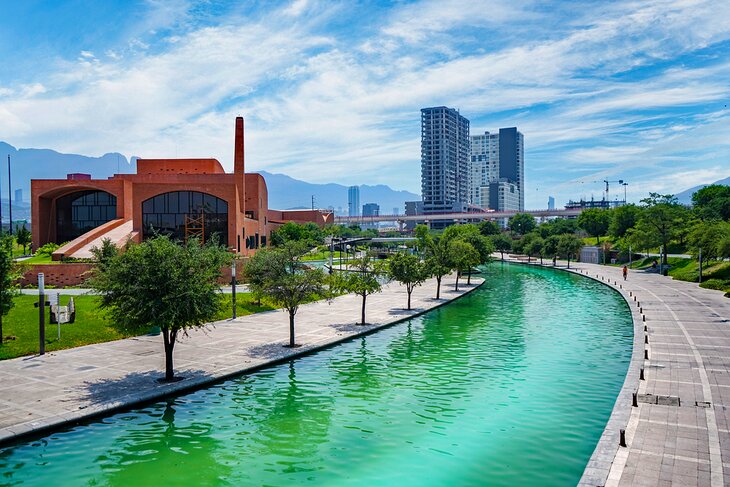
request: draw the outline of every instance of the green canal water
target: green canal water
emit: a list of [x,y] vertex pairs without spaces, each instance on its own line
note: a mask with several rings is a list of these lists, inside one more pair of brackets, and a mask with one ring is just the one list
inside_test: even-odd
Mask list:
[[308,356],[176,398],[63,431],[0,451],[0,485],[191,485],[442,486],[446,485],[573,486],[579,479],[607,421],[629,364],[633,328],[627,305],[615,292],[590,280],[562,272],[498,263],[488,266],[485,285],[467,297],[415,319]]

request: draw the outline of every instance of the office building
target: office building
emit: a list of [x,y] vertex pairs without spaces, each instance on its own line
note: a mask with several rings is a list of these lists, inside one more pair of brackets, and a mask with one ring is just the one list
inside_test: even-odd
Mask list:
[[360,192],[358,186],[351,186],[348,190],[348,216],[353,217],[360,215]]
[[441,106],[421,109],[421,175],[423,206],[424,213],[463,212],[467,210],[469,198],[469,120],[459,114],[457,110]]
[[548,210],[554,210],[555,208],[555,199],[553,196],[549,196],[548,199]]
[[496,210],[504,210],[508,208],[491,207],[489,201],[482,198],[483,188],[496,181],[505,180],[515,183],[519,194],[519,206],[517,210],[524,211],[524,138],[522,133],[515,127],[501,128],[497,134],[488,132],[470,137],[469,172],[469,201],[473,204],[482,208],[490,208]]
[[362,216],[364,217],[379,216],[379,205],[375,203],[368,203],[362,206]]

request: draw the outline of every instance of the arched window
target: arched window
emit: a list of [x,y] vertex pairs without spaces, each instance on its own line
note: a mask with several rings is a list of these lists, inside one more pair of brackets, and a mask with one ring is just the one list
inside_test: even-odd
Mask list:
[[56,243],[62,243],[70,241],[103,224],[116,218],[117,198],[108,192],[96,190],[89,190],[75,192],[56,199]]
[[167,235],[176,240],[185,241],[189,238],[197,238],[206,243],[215,237],[221,245],[228,246],[228,205],[226,201],[209,194],[193,191],[177,191],[160,194],[142,202],[143,231],[143,238],[149,238],[157,234]]

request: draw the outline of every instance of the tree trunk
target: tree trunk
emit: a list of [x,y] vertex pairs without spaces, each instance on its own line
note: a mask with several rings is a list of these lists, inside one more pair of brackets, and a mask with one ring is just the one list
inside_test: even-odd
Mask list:
[[541,254],[540,259],[540,265],[543,265],[543,257]]
[[596,238],[597,240],[597,245],[600,245],[600,238],[597,234]]
[[570,256],[568,256],[567,261],[567,268],[570,269]]
[[366,294],[362,294],[362,300],[361,319],[361,324],[364,325],[366,324],[365,318],[366,314]]
[[413,289],[409,287],[407,287],[407,309],[410,310],[411,308],[411,294]]
[[471,273],[471,269],[468,275],[467,285],[470,285]]
[[294,348],[295,344],[295,333],[294,324],[295,314],[291,311],[289,311],[289,327],[290,337],[289,346]]
[[504,252],[502,251],[500,251],[501,255],[501,260],[504,260]]
[[165,353],[165,380],[170,382],[174,378],[173,355],[174,346],[175,344],[177,331],[172,331],[167,327],[162,328]]
[[458,291],[459,277],[460,273],[457,269],[456,275],[455,290],[456,291]]
[[440,297],[440,288],[442,276],[438,276],[436,277],[437,283],[437,288],[436,299],[438,300]]

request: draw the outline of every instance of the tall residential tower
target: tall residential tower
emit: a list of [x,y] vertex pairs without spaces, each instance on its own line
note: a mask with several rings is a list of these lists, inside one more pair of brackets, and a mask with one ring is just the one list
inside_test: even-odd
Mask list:
[[462,212],[466,211],[469,198],[469,120],[462,116],[454,109],[442,106],[421,109],[421,168],[423,208],[424,213]]
[[[490,208],[496,210],[524,210],[524,136],[515,126],[510,128],[501,128],[498,133],[486,132],[482,135],[475,135],[470,138],[469,174],[470,178],[469,192],[470,202],[483,208]],[[503,193],[498,198],[496,192]]]
[[348,190],[348,216],[353,217],[360,215],[360,194],[358,186],[351,186]]

